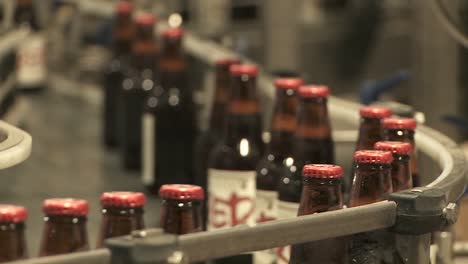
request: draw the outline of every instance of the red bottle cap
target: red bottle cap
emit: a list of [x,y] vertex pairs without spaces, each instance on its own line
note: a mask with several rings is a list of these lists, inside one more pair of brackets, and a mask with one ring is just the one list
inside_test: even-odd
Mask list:
[[304,177],[317,178],[341,178],[343,175],[343,171],[341,166],[326,164],[308,164],[310,165],[305,165],[303,168],[303,175]]
[[0,204],[0,223],[20,223],[25,221],[27,217],[27,209],[21,206],[10,205]]
[[184,34],[184,30],[182,28],[178,27],[172,27],[165,30],[164,30],[162,34],[164,38],[177,39],[178,39],[182,38]]
[[43,203],[43,212],[47,215],[61,215],[82,216],[86,216],[88,213],[88,202],[84,200],[79,199],[67,198],[54,198],[52,199],[46,199]]
[[119,207],[128,208],[141,207],[146,204],[146,197],[143,193],[137,192],[104,192],[101,196],[101,205],[104,206]]
[[258,70],[257,66],[249,64],[235,64],[230,66],[230,74],[234,76],[246,75],[251,76],[257,76],[258,72]]
[[360,151],[356,151],[354,155],[354,161],[358,163],[372,163],[387,164],[391,164],[393,161],[393,157],[392,152],[388,151],[374,150],[362,150]]
[[141,14],[140,14],[136,17],[135,21],[138,25],[149,26],[153,26],[156,22],[157,20],[155,15],[148,13],[143,13]]
[[217,66],[221,66],[228,67],[234,64],[239,64],[242,62],[238,59],[234,58],[224,58],[216,61],[215,64]]
[[164,199],[187,200],[204,200],[204,193],[203,189],[199,186],[194,185],[178,184],[168,184],[161,186],[159,192],[159,196]]
[[411,144],[406,142],[394,141],[381,141],[376,143],[375,142],[374,148],[375,150],[390,151],[394,154],[403,155],[407,155],[411,154],[412,148]]
[[298,88],[304,84],[304,83],[303,79],[299,78],[279,78],[281,79],[277,79],[274,81],[274,85],[279,89],[291,89],[295,90],[300,89]]
[[383,120],[383,127],[389,129],[394,129],[411,130],[415,130],[417,125],[416,120],[411,118],[400,118],[397,117],[393,118],[387,118]]
[[324,85],[306,85],[299,87],[299,88],[298,92],[300,97],[307,98],[325,98],[329,96],[330,92],[328,87]]
[[390,108],[379,106],[362,106],[360,109],[360,113],[361,117],[371,118],[375,118],[380,119],[390,117],[392,114],[392,112]]
[[133,12],[134,8],[134,7],[133,3],[126,1],[119,1],[116,6],[117,13],[122,14],[129,14]]

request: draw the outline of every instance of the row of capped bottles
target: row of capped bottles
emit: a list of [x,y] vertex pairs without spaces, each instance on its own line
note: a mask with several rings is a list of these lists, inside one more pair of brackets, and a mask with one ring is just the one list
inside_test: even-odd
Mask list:
[[[70,198],[54,198],[43,201],[44,225],[40,248],[39,256],[49,256],[89,250],[87,227],[88,204],[86,200]],[[166,233],[175,234],[184,234],[202,231],[202,208],[205,197],[204,191],[201,187],[193,185],[183,185],[174,184],[161,186],[158,194],[162,198],[160,212],[160,226]],[[97,235],[97,248],[103,247],[105,239],[132,234],[132,231],[145,229],[145,224],[143,216],[146,199],[144,193],[134,192],[106,192],[101,195],[102,215],[100,231]],[[27,216],[27,209],[21,206],[9,205],[0,205],[0,262],[5,262],[28,258],[28,252],[26,244],[25,223]]]
[[[328,116],[327,99],[330,93],[328,87],[317,85],[304,85],[300,78],[276,80],[277,94],[272,122],[271,141],[265,146],[261,136],[262,132],[261,109],[256,88],[257,67],[240,63],[237,59],[226,58],[216,62],[216,87],[209,129],[198,137],[193,155],[193,140],[195,129],[194,109],[181,107],[180,116],[164,115],[166,111],[156,110],[160,106],[179,106],[181,89],[172,89],[163,84],[164,76],[173,81],[175,87],[182,87],[177,81],[187,80],[184,74],[173,74],[184,63],[154,58],[165,56],[164,47],[176,47],[169,54],[181,54],[182,31],[163,33],[163,53],[157,56],[159,50],[151,30],[147,28],[145,38],[137,37],[131,46],[147,47],[139,58],[133,47],[129,57],[141,62],[147,60],[148,64],[157,64],[139,71],[145,78],[122,78],[118,83],[122,85],[123,115],[128,122],[123,122],[124,127],[114,130],[132,134],[133,141],[124,136],[120,143],[124,153],[124,163],[127,168],[136,168],[141,164],[139,152],[143,153],[143,181],[153,191],[166,182],[194,182],[208,189],[209,195],[209,206],[203,216],[210,215],[205,222],[208,230],[226,228],[242,224],[253,225],[259,222],[297,216],[303,187],[302,170],[305,164],[315,163],[334,164],[334,146],[330,121]],[[372,149],[375,142],[386,139],[411,142],[413,152],[415,121],[410,119],[390,118],[391,112],[387,109],[372,107],[361,109],[360,135],[356,149]],[[264,253],[280,263],[288,263],[290,249],[284,248],[223,259],[217,262],[248,263],[254,261],[261,264]],[[136,19],[136,27],[151,27],[156,22],[147,15],[145,19],[140,17]],[[418,180],[416,168],[413,163],[414,182]],[[177,45],[164,44],[169,39],[174,39]],[[387,192],[394,188],[392,183],[386,185]],[[193,180],[192,169],[194,165],[196,174]],[[162,71],[163,65],[172,70]],[[346,191],[357,187],[345,186]],[[356,202],[351,192],[350,201]],[[193,104],[190,97],[187,105]],[[177,132],[192,132],[182,135]],[[411,182],[406,182],[407,186],[411,187]],[[190,137],[187,141],[183,135]],[[180,163],[181,159],[187,163]]]
[[[331,124],[328,116],[327,101],[329,90],[326,86],[304,85],[300,78],[276,79],[277,95],[271,126],[271,140],[263,152],[263,143],[260,138],[261,129],[260,108],[255,89],[256,68],[251,65],[235,65],[230,66],[231,82],[230,80],[231,97],[227,104],[223,131],[217,144],[213,144],[207,159],[199,158],[208,161],[207,165],[197,164],[207,168],[207,177],[202,174],[201,179],[206,180],[210,197],[209,204],[208,230],[230,227],[242,224],[253,225],[260,222],[297,216],[302,192],[302,169],[305,164],[315,163],[334,164],[334,146],[331,133]],[[400,147],[397,143],[389,142],[402,156],[396,159],[403,164],[414,155],[414,132],[416,124],[413,119],[391,117],[391,110],[373,106],[360,109],[361,116],[360,135],[356,149],[373,149],[375,142],[383,140],[397,140],[409,142]],[[262,263],[271,263],[276,260],[280,263],[287,263],[289,259],[289,248],[277,249],[220,260],[221,263],[234,261]],[[412,178],[393,180],[396,191],[413,187]],[[387,194],[392,192],[392,181],[386,186]],[[384,111],[384,115],[374,116],[370,113]],[[405,167],[395,165],[395,170],[401,172]],[[351,195],[351,202],[357,203],[356,198]],[[365,141],[368,145],[363,147],[361,141]],[[368,123],[377,125],[370,128]],[[407,155],[407,150],[411,150],[411,155]],[[351,189],[351,194],[359,191]],[[363,181],[364,186],[369,183]]]

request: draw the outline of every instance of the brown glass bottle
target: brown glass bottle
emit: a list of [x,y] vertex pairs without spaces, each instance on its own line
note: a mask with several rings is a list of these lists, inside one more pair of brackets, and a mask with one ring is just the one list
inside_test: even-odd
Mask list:
[[39,256],[46,256],[70,253],[89,250],[87,230],[86,226],[88,210],[88,205],[87,201],[83,200],[68,198],[46,199],[43,204],[43,211],[45,215],[44,220],[45,224],[44,226]]
[[[261,138],[262,126],[260,111],[256,88],[257,67],[251,65],[234,65],[230,67],[231,81],[231,94],[227,112],[225,127],[221,141],[212,150],[208,167],[208,188],[210,196],[208,230],[213,230],[246,224],[255,225],[254,209],[255,205],[255,186],[256,166],[262,155],[263,143]],[[244,255],[219,260],[215,263],[252,263],[252,254],[242,254]]]
[[[386,200],[392,191],[391,174],[391,166],[393,159],[391,151],[369,150],[361,150],[354,153],[355,170],[353,182],[350,195],[349,207],[353,207],[365,205]],[[370,232],[366,233],[360,233],[352,236],[350,241],[349,256],[351,263],[372,263],[378,264],[382,263],[382,250],[381,243],[379,243],[381,235],[376,232]]]
[[384,130],[383,132],[384,136],[384,140],[393,141],[399,141],[406,142],[410,143],[412,147],[411,160],[411,171],[413,183],[413,187],[420,187],[422,183],[419,176],[417,165],[417,157],[415,139],[414,137],[417,124],[415,119],[409,118],[398,118],[388,118],[383,120],[383,126]]
[[356,146],[356,151],[361,150],[372,150],[375,143],[383,139],[383,132],[381,123],[382,119],[390,117],[392,115],[392,111],[388,108],[379,106],[364,106],[360,108],[360,114],[361,118],[359,130],[359,134]]
[[[216,61],[215,72],[215,86],[214,97],[210,115],[210,120],[208,130],[201,132],[196,140],[194,157],[195,177],[194,183],[206,190],[207,188],[207,174],[209,154],[217,142],[221,139],[226,115],[226,109],[230,94],[229,88],[230,76],[229,69],[231,65],[240,64],[239,60],[230,58],[227,58]],[[205,205],[203,211],[203,220],[205,228],[206,229],[207,210]]]
[[[298,216],[307,215],[337,210],[343,209],[342,182],[343,171],[340,166],[324,164],[313,164],[304,166],[303,171],[303,187]],[[335,238],[295,245],[291,246],[291,255],[290,264],[324,263],[331,264],[341,264],[346,263],[347,247],[346,242],[344,238]]]
[[[267,146],[265,154],[258,164],[256,174],[256,186],[257,190],[256,195],[255,218],[257,223],[274,220],[277,219],[278,185],[281,176],[286,168],[284,165],[286,159],[292,157],[292,147],[294,135],[296,128],[296,112],[298,103],[297,90],[303,84],[303,80],[298,78],[284,78],[278,79],[274,82],[276,88],[276,100],[273,111],[273,115],[271,125],[271,140]],[[254,263],[259,264],[275,263],[276,255],[274,249],[271,249],[254,253]]]
[[166,233],[175,234],[179,235],[203,231],[202,216],[202,206],[204,199],[204,192],[201,186],[181,184],[168,184],[161,187],[159,191],[159,196],[162,200],[161,205],[161,215],[160,224]]
[[386,188],[386,186],[392,186],[391,182],[391,165],[393,161],[393,157],[391,151],[367,150],[361,150],[354,153],[355,171],[350,197],[349,207],[354,207],[382,201],[388,199],[389,194],[392,192],[392,188]]
[[193,183],[194,170],[193,165],[193,151],[196,132],[196,113],[192,95],[187,78],[187,63],[182,48],[183,30],[179,28],[171,28],[163,31],[163,47],[159,64],[161,76],[161,87],[155,87],[145,102],[143,118],[143,162],[142,181],[153,194],[157,194],[160,187],[165,184],[188,184]]
[[134,8],[132,3],[125,1],[119,1],[116,7],[116,12],[112,35],[112,58],[109,63],[103,77],[104,98],[103,105],[103,142],[106,147],[114,147],[118,145],[120,128],[119,124],[121,97],[121,86],[124,76],[125,67],[128,67],[128,60],[134,35],[134,26],[132,18],[132,13]]
[[136,39],[132,44],[131,65],[125,74],[124,80],[122,82],[122,156],[124,168],[132,170],[140,170],[142,162],[142,148],[141,144],[142,140],[142,117],[146,98],[151,90],[157,86],[158,68],[157,64],[159,52],[159,47],[153,34],[156,19],[152,14],[145,13],[139,15],[136,19]]
[[410,164],[410,157],[412,150],[411,144],[406,142],[392,141],[382,141],[375,144],[374,149],[378,150],[387,151],[391,151],[393,154],[392,173],[391,171],[392,180],[393,192],[398,192],[404,190],[409,189],[413,187],[412,180]]
[[144,229],[145,228],[143,216],[144,212],[144,206],[146,202],[146,198],[143,193],[135,192],[106,192],[101,195],[102,215],[101,227],[97,245],[98,248],[102,247],[106,239],[119,236],[129,235],[132,231]]
[[[300,97],[299,105],[297,115],[297,126],[295,135],[293,141],[293,153],[292,158],[285,159],[285,165],[289,168],[283,172],[278,188],[279,197],[278,206],[278,219],[296,217],[301,197],[302,187],[302,169],[305,164],[334,164],[334,145],[331,134],[331,127],[327,105],[327,99],[329,95],[329,90],[327,86],[307,85],[299,88],[298,93]],[[278,264],[287,263],[289,258],[290,247],[284,247],[277,250]]]
[[18,260],[27,258],[28,256],[25,238],[25,225],[24,223],[27,217],[27,212],[25,208],[20,206],[8,205],[0,205],[0,262],[6,262]]

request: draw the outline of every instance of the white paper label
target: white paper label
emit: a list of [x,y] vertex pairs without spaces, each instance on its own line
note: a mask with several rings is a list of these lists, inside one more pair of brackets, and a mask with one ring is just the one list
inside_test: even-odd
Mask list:
[[144,113],[142,117],[142,159],[143,163],[142,176],[142,181],[144,185],[149,186],[154,184],[156,175],[155,174],[156,163],[155,160],[155,147],[156,142],[155,140],[156,122],[155,118],[152,114]]
[[[278,194],[276,191],[256,190],[255,218],[257,223],[271,221],[277,219],[278,199]],[[270,249],[266,250],[260,251],[254,253],[254,264],[269,264],[276,263],[276,249]]]
[[234,171],[228,170],[208,169],[209,212],[208,230],[213,230],[232,227],[239,225],[244,225],[255,226],[255,221],[254,211],[255,207],[256,183],[255,176],[256,178],[256,171]]
[[46,60],[45,51],[45,40],[43,36],[39,34],[34,34],[25,41],[20,44],[18,48],[17,55],[17,81],[20,87],[25,87],[39,85],[44,84],[46,80],[47,72]]
[[[278,219],[292,218],[297,217],[299,207],[299,203],[288,202],[284,201],[278,201]],[[284,246],[286,247],[281,247],[276,249],[277,261],[278,264],[287,264],[289,263],[290,255],[290,246]]]

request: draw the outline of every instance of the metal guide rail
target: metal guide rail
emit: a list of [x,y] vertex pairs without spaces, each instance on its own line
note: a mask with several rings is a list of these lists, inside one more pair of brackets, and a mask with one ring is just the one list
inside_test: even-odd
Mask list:
[[[0,169],[5,169],[16,165],[22,162],[28,158],[31,152],[32,140],[31,136],[27,133],[3,121],[0,121]],[[5,60],[17,47],[29,35],[29,31],[25,29],[10,30],[3,28],[0,33],[2,35],[0,41],[0,59]],[[7,76],[2,76],[3,80],[0,86],[0,102],[3,102],[12,89],[14,89],[16,78],[14,74],[10,74]],[[9,115],[3,116],[12,122],[15,119]],[[7,69],[1,69],[5,72]]]
[[0,169],[8,168],[16,165],[22,162],[28,158],[31,152],[32,142],[31,136],[27,133],[4,122],[5,121],[0,121],[0,139],[1,137],[0,146]]
[[[187,263],[234,255],[241,253],[287,245],[370,231],[385,229],[395,234],[396,247],[402,263],[419,264],[429,264],[430,233],[443,229],[457,220],[457,209],[454,203],[463,193],[466,182],[466,162],[464,154],[453,141],[433,129],[419,125],[416,135],[416,140],[419,150],[426,155],[441,168],[442,173],[427,186],[392,194],[389,200],[369,205],[313,215],[258,224],[253,227],[242,226],[228,229],[177,236],[163,233],[160,229],[139,230],[128,236],[110,239],[106,243],[107,249],[103,249],[52,257],[32,259],[14,263],[96,263]],[[214,65],[215,60],[221,57],[237,55],[213,42],[201,39],[189,32],[185,36],[184,47],[187,53],[208,65]],[[358,109],[360,105],[331,96],[329,106],[332,119],[357,127],[359,122]],[[258,78],[260,91],[266,96],[273,99],[272,77],[261,70]],[[112,12],[110,6],[93,8],[92,1],[74,1],[79,6],[82,2],[82,11],[90,12],[94,15],[109,16]]]

